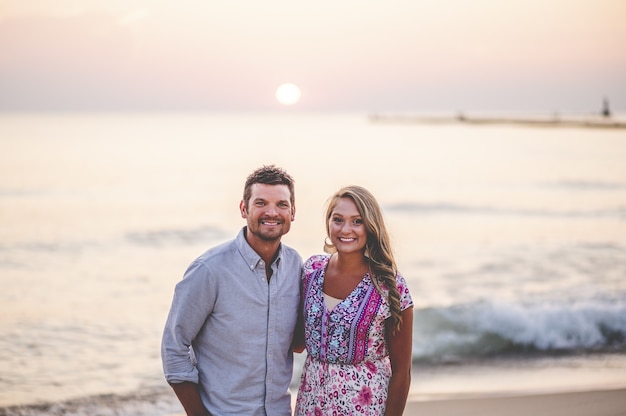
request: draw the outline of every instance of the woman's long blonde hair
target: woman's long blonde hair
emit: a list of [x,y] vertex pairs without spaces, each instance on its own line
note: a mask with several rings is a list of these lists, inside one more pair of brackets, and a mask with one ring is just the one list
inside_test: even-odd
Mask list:
[[[396,284],[397,268],[391,247],[390,240],[384,221],[382,210],[372,193],[360,186],[353,185],[342,188],[329,198],[325,218],[327,238],[330,236],[329,223],[332,213],[340,199],[349,198],[354,202],[363,220],[367,234],[367,240],[364,253],[368,260],[372,282],[380,294],[387,298],[393,323],[394,332],[398,330],[402,321],[401,314],[399,293]],[[324,251],[331,254],[336,252],[336,248],[325,242]],[[380,286],[384,286],[387,290],[387,296]]]

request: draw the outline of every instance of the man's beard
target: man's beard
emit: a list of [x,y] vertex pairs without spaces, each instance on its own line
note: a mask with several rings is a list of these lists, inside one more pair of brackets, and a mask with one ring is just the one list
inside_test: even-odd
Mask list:
[[[255,236],[261,240],[269,242],[274,242],[281,239],[282,235],[286,233],[284,230],[284,221],[277,221],[276,229],[272,229],[268,230],[259,220],[258,227],[251,231]],[[264,221],[268,220],[263,220]]]

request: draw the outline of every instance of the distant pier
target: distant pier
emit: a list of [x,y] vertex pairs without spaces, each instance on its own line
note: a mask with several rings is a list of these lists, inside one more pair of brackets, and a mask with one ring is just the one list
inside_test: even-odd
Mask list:
[[479,125],[513,125],[533,127],[559,127],[584,128],[626,129],[626,122],[614,120],[609,116],[602,114],[587,116],[578,116],[566,117],[556,114],[552,116],[541,117],[483,116],[471,116],[460,113],[455,116],[430,116],[408,115],[378,114],[373,114],[369,116],[370,121],[378,123],[406,123],[435,124],[456,124]]

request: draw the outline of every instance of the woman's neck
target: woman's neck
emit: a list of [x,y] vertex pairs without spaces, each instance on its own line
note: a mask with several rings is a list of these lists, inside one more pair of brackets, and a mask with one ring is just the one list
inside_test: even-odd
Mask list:
[[351,253],[347,254],[336,253],[332,255],[330,261],[335,263],[333,265],[337,272],[341,273],[350,271],[352,272],[357,271],[362,271],[365,273],[369,268],[369,264],[366,257],[361,253]]

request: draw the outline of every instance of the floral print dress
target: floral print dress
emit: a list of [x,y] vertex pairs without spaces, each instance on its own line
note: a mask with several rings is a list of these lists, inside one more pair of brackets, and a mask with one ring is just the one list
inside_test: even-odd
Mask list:
[[[305,262],[303,272],[303,308],[306,346],[307,352],[296,403],[295,416],[316,416],[383,415],[385,408],[388,384],[391,376],[391,367],[385,337],[385,321],[390,315],[388,303],[375,288],[367,273],[350,295],[329,311],[325,305],[323,293],[324,274],[330,255],[314,255]],[[401,311],[414,305],[404,278],[397,274],[396,281],[400,296]]]

